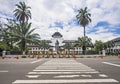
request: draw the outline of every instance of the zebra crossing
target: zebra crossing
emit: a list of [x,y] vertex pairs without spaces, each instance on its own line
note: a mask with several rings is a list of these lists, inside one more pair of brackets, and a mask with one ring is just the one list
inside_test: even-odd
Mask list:
[[26,75],[26,79],[24,80],[16,80],[11,84],[54,84],[52,83],[56,84],[71,83],[73,84],[78,83],[102,83],[100,84],[107,83],[118,83],[120,82],[116,80],[108,77],[108,76],[99,72],[94,69],[83,64],[75,61],[76,60],[70,59],[50,59],[50,60],[41,65],[37,67],[32,71],[27,73]]

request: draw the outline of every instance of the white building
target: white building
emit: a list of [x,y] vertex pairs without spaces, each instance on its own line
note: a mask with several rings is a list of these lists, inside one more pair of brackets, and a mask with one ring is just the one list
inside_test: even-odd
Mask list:
[[108,52],[115,53],[119,53],[120,55],[120,37],[116,38],[112,40],[111,39],[112,45],[111,47],[107,49]]
[[[65,51],[69,51],[67,49],[65,49],[64,48],[64,46],[66,43],[70,43],[70,45],[74,45],[76,41],[77,40],[64,40],[63,37],[60,32],[55,32],[52,36],[50,40],[46,40],[47,42],[50,46],[50,48],[48,49],[39,48],[39,46],[32,44],[34,45],[29,45],[29,51],[32,53],[35,51],[39,52],[44,51],[49,51],[49,49],[52,49],[54,53],[56,53],[61,49],[64,49],[64,50]],[[69,50],[70,52],[76,52],[77,54],[81,54],[82,52],[82,47],[73,47],[73,48]],[[86,50],[91,50],[88,48],[86,48]]]
[[53,49],[53,52],[54,50],[56,54],[57,53],[60,47],[64,46],[63,40],[64,42],[63,37],[59,32],[55,32],[52,36],[51,41],[50,39],[51,43],[49,43],[50,47],[51,45]]

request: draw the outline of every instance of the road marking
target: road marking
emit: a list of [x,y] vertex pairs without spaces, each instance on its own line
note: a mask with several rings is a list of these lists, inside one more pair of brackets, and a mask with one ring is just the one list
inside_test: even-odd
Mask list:
[[45,83],[49,83],[47,84],[54,83],[110,83],[110,82],[114,83],[112,82],[116,83],[120,82],[114,79],[73,79],[71,80],[17,80],[12,83],[13,84],[28,84],[26,83],[31,84],[35,83],[34,84],[40,83],[38,84]]
[[70,78],[79,77],[79,75],[61,75],[57,76],[54,76],[54,78]]
[[88,74],[92,73],[90,74],[99,73],[98,71],[93,71],[95,72],[30,72],[27,74],[73,74],[86,73],[90,73]]
[[29,78],[37,78],[41,75],[25,75]]
[[3,70],[1,71],[0,72],[2,73],[7,72],[9,71]]
[[102,63],[115,66],[120,67],[120,65],[111,63],[109,62],[102,62]]
[[[63,65],[65,67],[61,67],[56,65],[57,66],[50,65],[49,66],[39,67],[35,68],[38,70],[38,69],[45,70],[63,70],[61,69],[65,70],[92,70],[87,68],[88,69],[85,69],[83,66],[83,69],[79,67],[75,66],[77,67],[70,67],[72,66],[68,67],[69,65],[67,67]],[[42,64],[42,66],[43,66],[43,65]],[[79,65],[78,64],[78,66],[79,66]]]
[[37,63],[37,62],[41,61],[41,59],[36,61],[31,62],[31,64]]
[[85,65],[81,63],[77,62],[74,60],[68,60],[64,59],[66,60],[63,59],[59,60],[61,59],[55,60],[57,59],[53,59],[49,61],[36,68],[37,69],[46,69],[44,70],[51,69],[55,69],[59,70],[63,69],[64,70],[72,69],[76,70],[74,69],[87,70],[91,70],[92,68]]
[[96,71],[94,69],[86,70],[57,70],[53,69],[55,70],[32,70],[36,72],[47,71],[51,72],[52,71],[62,71],[60,72],[65,71],[74,71],[72,72],[77,71]]
[[100,77],[109,77],[107,75],[103,74],[99,74]]

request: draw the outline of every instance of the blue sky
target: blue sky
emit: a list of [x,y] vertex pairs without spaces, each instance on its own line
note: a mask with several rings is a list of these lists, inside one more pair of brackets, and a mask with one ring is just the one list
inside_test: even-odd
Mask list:
[[55,32],[58,31],[63,35],[63,39],[74,40],[75,40],[79,37],[82,37],[83,35],[83,27],[79,25],[76,18],[77,10],[81,8],[88,7],[88,12],[91,13],[92,17],[91,15],[92,22],[87,26],[86,27],[86,35],[91,38],[92,38],[93,43],[96,39],[97,40],[107,41],[117,37],[120,37],[120,15],[119,17],[120,11],[120,0],[79,0],[4,0],[0,0],[0,20],[4,22],[5,21],[4,18],[10,18],[10,19],[14,18],[13,14],[13,10],[17,7],[14,5],[20,1],[25,1],[27,5],[31,6],[32,19],[30,20],[32,23],[32,28],[37,28],[37,30],[35,32],[40,34],[42,40],[43,39],[51,39],[51,35]]

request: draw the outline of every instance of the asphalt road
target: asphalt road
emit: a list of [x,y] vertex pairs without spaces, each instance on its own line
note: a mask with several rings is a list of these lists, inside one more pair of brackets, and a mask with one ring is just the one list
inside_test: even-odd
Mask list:
[[33,58],[15,59],[14,58],[8,59],[10,58],[4,59],[4,60],[0,58],[0,84],[120,84],[120,59],[119,59],[116,57],[106,57],[102,59],[100,58],[78,58],[75,60],[72,58],[49,58],[37,59]]

